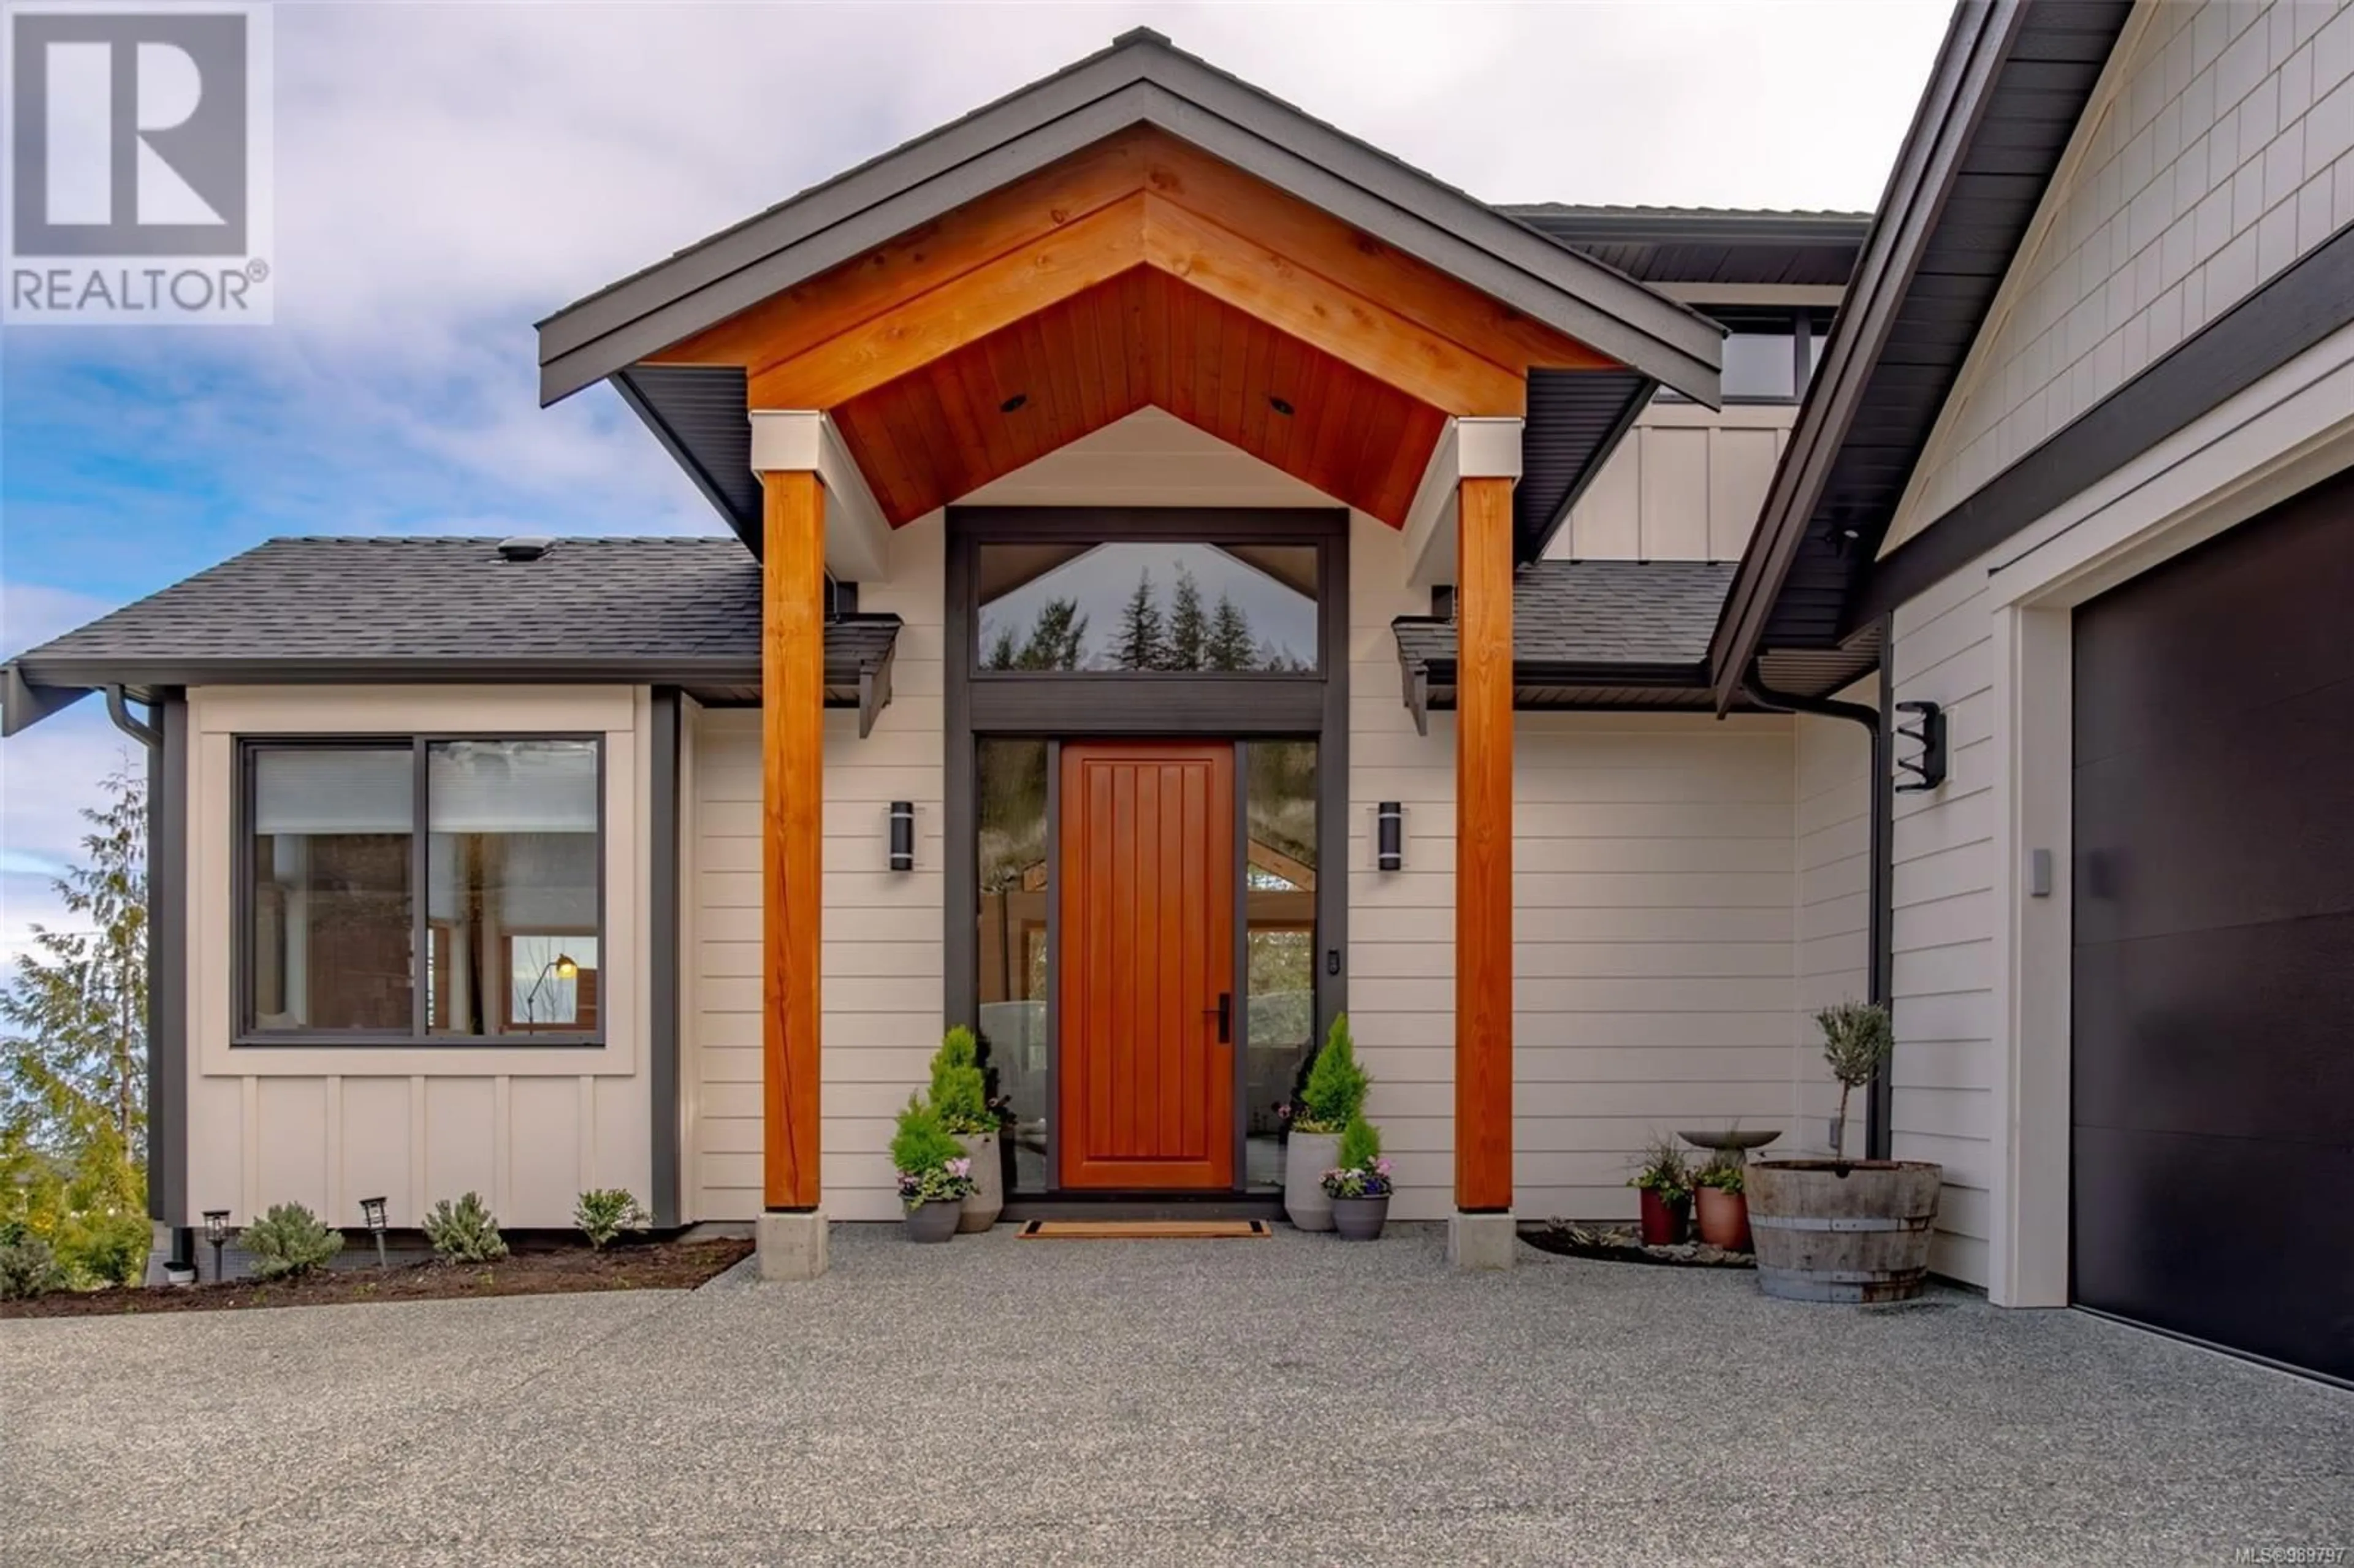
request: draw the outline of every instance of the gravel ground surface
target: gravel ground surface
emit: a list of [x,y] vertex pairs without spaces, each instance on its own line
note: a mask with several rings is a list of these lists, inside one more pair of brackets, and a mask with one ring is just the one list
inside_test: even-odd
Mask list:
[[1436,1228],[1401,1227],[1371,1246],[1288,1233],[1262,1242],[1015,1242],[1009,1228],[939,1248],[908,1247],[882,1227],[835,1228],[833,1273],[810,1286],[756,1286],[736,1272],[695,1293],[642,1292],[0,1324],[0,1563],[323,1563],[969,1562],[1169,1563],[1303,1562],[2055,1562],[2090,1553],[2148,1563],[2231,1563],[2243,1548],[2354,1547],[2354,1396],[2076,1313],[1999,1313],[1958,1290],[1889,1309],[1810,1307],[1764,1300],[1749,1275],[1638,1267],[1522,1252],[1509,1276],[1451,1275]]

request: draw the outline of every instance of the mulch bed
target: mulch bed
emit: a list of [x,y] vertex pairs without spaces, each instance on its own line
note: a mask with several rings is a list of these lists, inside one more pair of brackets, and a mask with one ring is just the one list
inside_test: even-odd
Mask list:
[[585,1246],[522,1251],[491,1265],[454,1265],[432,1261],[395,1266],[385,1272],[366,1266],[322,1271],[301,1280],[266,1282],[240,1279],[184,1287],[58,1292],[28,1300],[0,1302],[0,1319],[99,1316],[640,1289],[686,1289],[704,1284],[752,1253],[749,1238],[623,1243],[600,1253]]
[[1646,1246],[1633,1231],[1615,1227],[1589,1226],[1557,1221],[1522,1229],[1521,1240],[1541,1250],[1564,1255],[1670,1266],[1754,1269],[1755,1258],[1752,1253],[1726,1251],[1694,1241],[1671,1246]]

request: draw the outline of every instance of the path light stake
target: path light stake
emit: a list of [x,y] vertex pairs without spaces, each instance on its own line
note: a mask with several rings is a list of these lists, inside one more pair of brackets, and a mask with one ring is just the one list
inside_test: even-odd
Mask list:
[[379,1196],[360,1199],[365,1220],[373,1236],[378,1258],[380,1271],[388,1269],[386,1238],[387,1224],[387,1198]]
[[228,1210],[212,1210],[203,1212],[207,1237],[215,1253],[216,1266],[215,1278],[217,1282],[225,1278],[223,1256],[229,1214]]

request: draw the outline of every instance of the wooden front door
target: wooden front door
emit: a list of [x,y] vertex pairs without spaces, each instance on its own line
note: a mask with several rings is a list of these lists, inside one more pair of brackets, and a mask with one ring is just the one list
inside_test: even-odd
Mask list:
[[1061,747],[1057,1142],[1062,1186],[1097,1189],[1228,1189],[1234,1185],[1234,752],[1230,744],[1066,743]]

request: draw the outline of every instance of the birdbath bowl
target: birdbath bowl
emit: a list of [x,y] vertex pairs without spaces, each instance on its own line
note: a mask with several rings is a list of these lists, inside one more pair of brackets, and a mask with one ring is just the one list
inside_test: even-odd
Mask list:
[[1697,1131],[1679,1129],[1678,1136],[1693,1148],[1709,1150],[1751,1150],[1769,1145],[1781,1135],[1776,1129],[1739,1129],[1713,1131]]

